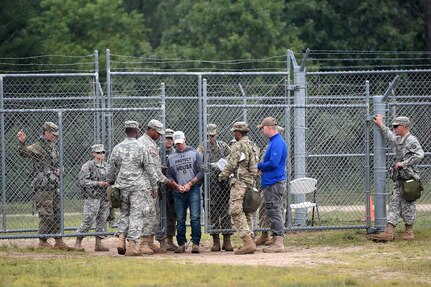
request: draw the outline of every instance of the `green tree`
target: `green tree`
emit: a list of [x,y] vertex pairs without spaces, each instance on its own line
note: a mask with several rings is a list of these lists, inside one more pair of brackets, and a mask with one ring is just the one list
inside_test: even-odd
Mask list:
[[41,6],[43,13],[31,19],[30,22],[33,34],[40,44],[40,49],[39,53],[50,54],[79,55],[91,54],[94,50],[98,50],[103,53],[107,48],[111,49],[113,53],[138,56],[150,53],[151,49],[147,39],[147,35],[148,31],[143,24],[143,16],[135,11],[127,12],[125,9],[121,0],[97,0],[93,1],[79,0],[41,0]]
[[365,50],[425,50],[424,26],[424,17],[415,17],[410,14],[411,6],[419,6],[421,0],[401,1],[380,0],[346,1],[329,0],[325,1],[313,0],[294,0],[286,2],[285,15],[290,27],[297,27],[300,32],[299,37],[310,49]]
[[[218,1],[213,0],[209,1],[199,0],[200,1],[183,0],[171,12],[168,28],[163,33],[161,43],[157,54],[162,57],[193,59],[223,60],[236,59],[252,59],[261,58],[284,54],[287,47],[298,49],[304,47],[297,36],[299,32],[297,28],[287,29],[283,16],[284,1],[261,1],[257,0],[241,1],[232,1],[228,0]],[[238,64],[235,68],[243,68],[245,64]],[[257,67],[258,63],[253,63],[253,67]]]

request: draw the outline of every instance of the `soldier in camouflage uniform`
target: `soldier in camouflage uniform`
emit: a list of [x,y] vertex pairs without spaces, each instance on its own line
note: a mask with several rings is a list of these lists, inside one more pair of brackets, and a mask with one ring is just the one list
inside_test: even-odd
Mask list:
[[[166,201],[167,223],[166,231],[167,239],[167,251],[174,251],[179,247],[174,243],[173,239],[175,235],[176,227],[176,217],[174,197],[173,194],[174,190],[166,185]],[[166,163],[169,156],[170,155],[175,152],[173,136],[174,130],[166,128],[165,133],[165,141]],[[163,166],[162,169],[164,175],[166,176],[167,171],[165,166]]]
[[[157,196],[158,187],[157,182],[158,178],[156,169],[149,152],[145,147],[139,143],[137,139],[139,132],[139,124],[135,121],[125,121],[125,130],[127,137],[124,141],[114,147],[111,153],[107,173],[107,182],[116,186],[121,192],[121,196],[120,219],[118,228],[119,234],[119,243],[117,247],[118,253],[128,256],[137,256],[141,254],[153,254],[153,251],[149,248],[148,243],[151,239],[154,232],[154,227],[153,223],[156,215],[155,211],[154,200]],[[138,249],[138,244],[141,236],[145,244],[142,248]],[[129,240],[129,244],[127,250],[125,246],[125,239],[126,233]]]
[[[160,148],[156,142],[164,133],[163,125],[159,120],[151,119],[147,125],[147,129],[145,133],[138,139],[138,142],[146,147],[150,154],[155,165],[159,184],[166,184],[167,178],[162,172],[161,160],[160,155]],[[166,237],[161,228],[161,224],[160,215],[161,211],[160,207],[162,198],[160,193],[161,189],[159,189],[159,195],[154,201],[156,211],[156,215],[154,223],[154,229],[156,236],[157,242],[158,240],[160,244],[160,248],[154,244],[154,234],[152,234],[151,239],[148,243],[150,248],[152,249],[154,253],[166,253],[167,251]],[[145,242],[141,241],[141,246]]]
[[58,126],[52,122],[45,122],[43,125],[43,133],[40,140],[28,146],[25,145],[26,141],[26,135],[24,131],[20,130],[17,135],[19,143],[19,156],[31,158],[33,162],[33,179],[31,184],[39,218],[39,234],[44,236],[39,238],[38,248],[51,248],[67,250],[72,250],[73,248],[68,247],[63,241],[61,237],[56,237],[54,247],[48,243],[46,235],[53,234],[60,234],[61,230],[60,226],[61,224],[60,206],[59,183],[60,170],[59,161],[59,154],[56,142],[58,135]]
[[[96,222],[96,232],[104,233],[106,230],[107,219],[109,215],[109,204],[107,196],[107,186],[109,185],[106,179],[106,171],[107,165],[104,160],[105,156],[105,149],[102,143],[91,146],[92,155],[93,159],[86,162],[82,167],[78,175],[79,185],[85,199],[84,208],[84,219],[77,231],[77,233],[87,233],[90,229],[94,222]],[[95,251],[109,251],[109,248],[103,245],[101,241],[104,236],[98,235],[95,239]],[[84,237],[78,236],[75,245],[75,250],[82,251],[86,251],[81,245],[83,238]]]
[[232,174],[233,176],[230,182],[231,186],[229,202],[229,213],[232,219],[233,224],[235,228],[244,242],[244,245],[237,250],[234,254],[253,254],[256,250],[256,246],[251,236],[252,232],[251,228],[252,214],[243,212],[243,201],[245,192],[247,187],[256,187],[257,165],[259,158],[259,151],[256,145],[248,138],[247,134],[249,130],[247,123],[243,122],[236,122],[231,130],[233,133],[237,142],[231,147],[231,151],[227,159],[228,163],[219,176],[220,181],[227,181]]
[[371,239],[377,241],[392,241],[394,238],[394,231],[399,221],[400,215],[405,224],[405,231],[397,238],[401,240],[414,240],[413,230],[416,214],[416,204],[414,200],[410,202],[405,200],[402,195],[402,180],[413,179],[420,180],[419,172],[416,165],[423,159],[424,153],[417,138],[409,132],[410,122],[409,118],[404,116],[396,117],[392,122],[393,132],[383,124],[382,115],[377,115],[373,120],[379,127],[382,134],[389,143],[395,145],[396,151],[396,156],[395,163],[392,169],[393,173],[393,178],[394,183],[391,200],[389,205],[389,209],[386,232],[371,236]]
[[[229,199],[229,186],[224,182],[220,182],[218,178],[220,171],[217,167],[217,162],[222,158],[226,159],[230,152],[230,148],[226,142],[217,139],[217,127],[214,123],[207,126],[207,131],[209,138],[208,146],[210,150],[210,175],[209,179],[210,195],[211,200],[210,203],[210,218],[213,229],[231,229],[231,219],[228,213]],[[233,246],[232,248],[230,237],[233,234],[228,232],[223,232],[223,243],[221,247],[219,233],[215,232],[211,234],[213,238],[213,245],[210,251],[221,251],[221,249],[228,251],[233,251]],[[204,146],[202,143],[196,150],[204,157]]]

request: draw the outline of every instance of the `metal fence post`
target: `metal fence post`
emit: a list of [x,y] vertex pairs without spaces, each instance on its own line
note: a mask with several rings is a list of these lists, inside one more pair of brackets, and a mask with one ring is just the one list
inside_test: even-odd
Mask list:
[[[386,176],[386,151],[385,144],[383,136],[380,131],[380,128],[376,125],[374,125],[374,130],[373,134],[374,138],[374,199],[375,221],[375,227],[377,231],[385,230],[387,217],[386,210],[386,196],[385,192]],[[386,118],[386,104],[383,100],[383,96],[374,96],[373,100],[374,106],[374,115],[381,114]]]
[[204,139],[202,134],[202,130],[205,129],[203,121],[203,105],[202,86],[202,76],[200,73],[198,76],[198,99],[199,111],[198,115],[199,135],[199,142],[203,142]]
[[[99,59],[98,50],[94,50],[95,64],[95,81],[94,85],[95,95],[95,106],[94,104],[95,109],[98,109],[100,104],[100,100],[99,79]],[[100,143],[100,113],[96,113],[94,114],[95,122],[95,138],[97,143]]]
[[[294,148],[294,158],[295,178],[306,177],[306,137],[305,133],[306,127],[306,111],[305,107],[306,101],[306,76],[305,69],[301,69],[302,67],[296,65],[294,68],[294,82],[295,86],[294,97],[294,103],[296,107],[294,111],[294,135],[295,139]],[[295,218],[295,225],[302,226],[306,226],[306,220],[307,218],[306,209],[296,209]],[[295,195],[295,203],[300,203],[305,201],[305,195]]]
[[[207,105],[207,80],[203,79],[202,93],[203,111],[203,124],[206,128],[203,128],[203,143],[205,154],[203,158],[204,174],[204,183],[209,183],[209,156],[207,134],[207,130],[206,126],[208,122],[208,114],[209,116]],[[210,220],[209,216],[210,212],[209,208],[210,208],[209,188],[209,184],[204,184],[204,208],[205,228],[205,232],[208,233],[211,228],[208,223]]]
[[[110,109],[112,108],[111,89],[111,79],[110,58],[110,51],[108,48],[106,51],[106,66],[107,86],[107,108]],[[107,138],[108,142],[107,147],[108,145],[108,151],[112,151],[112,112],[110,111],[108,112],[107,125]]]
[[5,124],[3,111],[4,111],[3,85],[3,77],[0,76],[0,133],[1,137],[0,144],[1,156],[0,154],[1,160],[1,179],[2,187],[1,185],[2,197],[2,227],[5,232],[7,230],[6,219],[6,208],[7,204],[6,189],[6,176],[5,143],[4,138],[5,140],[5,130],[4,126]]
[[[370,101],[369,97],[370,93],[370,84],[368,80],[365,83],[365,99],[366,103],[365,122],[365,161],[364,165],[365,173],[365,180],[364,184],[365,188],[365,196],[366,218],[366,225],[368,229],[370,229],[371,224],[370,211],[371,206],[370,205],[370,114],[369,116],[370,108]],[[372,230],[367,230],[370,232]]]
[[65,203],[64,197],[65,193],[64,186],[64,162],[63,129],[63,118],[62,111],[58,111],[58,121],[59,133],[58,142],[59,156],[59,160],[60,176],[59,181],[60,187],[59,185],[60,199],[60,230],[62,236],[64,233],[64,201]]

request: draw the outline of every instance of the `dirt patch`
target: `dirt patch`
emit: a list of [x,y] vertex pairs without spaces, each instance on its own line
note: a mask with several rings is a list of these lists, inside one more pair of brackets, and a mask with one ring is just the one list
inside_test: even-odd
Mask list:
[[[251,265],[256,266],[260,265],[273,266],[293,266],[297,265],[304,266],[310,266],[326,264],[349,264],[338,260],[326,255],[336,253],[354,251],[365,249],[367,246],[342,248],[323,247],[303,248],[286,247],[286,253],[270,254],[262,252],[262,247],[258,247],[257,253],[250,255],[234,255],[233,252],[210,252],[211,241],[201,242],[201,253],[197,254],[192,254],[190,245],[185,254],[178,254],[171,252],[149,256],[143,256],[139,258],[150,258],[158,260],[166,260],[177,261],[182,264],[200,263],[205,264]],[[21,258],[39,258],[43,259],[76,257],[84,255],[114,257],[122,257],[122,255],[118,255],[116,250],[117,238],[111,237],[102,241],[111,250],[107,252],[94,252],[94,238],[84,238],[82,246],[87,250],[83,254],[76,252],[55,252],[49,251],[45,253],[43,251],[37,252],[0,252],[0,257]],[[0,245],[8,245],[32,248],[37,245],[37,239],[24,239],[20,240],[12,240],[0,242]],[[69,246],[74,246],[74,239],[64,239]],[[52,239],[50,241],[53,245]]]

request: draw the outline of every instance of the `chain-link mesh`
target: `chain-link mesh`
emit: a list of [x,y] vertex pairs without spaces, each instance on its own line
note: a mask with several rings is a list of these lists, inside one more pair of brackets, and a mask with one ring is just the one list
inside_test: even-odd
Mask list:
[[[107,90],[103,95],[95,74],[58,75],[37,75],[1,76],[0,132],[3,140],[1,144],[1,169],[0,186],[2,190],[1,206],[2,238],[19,237],[37,237],[39,220],[31,189],[33,161],[19,156],[17,134],[21,128],[27,133],[27,144],[37,141],[42,134],[42,126],[45,121],[52,121],[60,126],[60,140],[58,144],[62,166],[60,193],[61,226],[66,234],[73,235],[81,222],[84,201],[78,192],[77,175],[82,165],[91,158],[90,145],[97,143],[104,143],[108,152],[124,138],[124,120],[137,120],[144,131],[150,119],[157,119],[165,123],[167,128],[184,131],[190,146],[195,147],[203,143],[206,124],[213,123],[217,125],[217,139],[229,145],[233,136],[230,129],[235,121],[246,121],[250,127],[249,137],[263,152],[268,141],[256,127],[267,116],[274,116],[285,129],[282,133],[288,145],[289,151],[287,170],[289,181],[299,176],[317,178],[317,192],[306,199],[292,194],[288,184],[284,216],[288,229],[314,228],[364,228],[368,191],[373,195],[373,133],[374,125],[370,119],[373,109],[372,97],[384,94],[396,75],[400,75],[400,81],[394,93],[388,99],[386,122],[399,115],[409,116],[412,122],[411,132],[419,139],[426,154],[419,167],[425,188],[422,198],[418,200],[418,219],[429,215],[431,197],[429,193],[431,159],[430,122],[431,71],[304,72],[304,82],[295,82],[291,86],[289,77],[296,78],[296,70],[293,75],[281,72],[263,73],[139,73],[114,72],[108,74]],[[218,170],[212,165],[220,156],[211,157],[208,150],[203,156],[210,159],[205,169],[209,181],[205,188],[205,224],[209,232],[233,232],[228,214],[228,188],[216,182]],[[312,221],[313,209],[301,209],[290,210],[289,205],[300,200],[317,201],[320,218]],[[257,213],[253,228],[269,228],[263,214]],[[387,165],[393,161],[393,150],[387,149]],[[365,81],[370,83],[369,103],[365,93]],[[305,212],[305,224],[300,219],[301,212]],[[389,196],[391,184],[388,179],[387,191]],[[305,102],[297,102],[301,96]]]

